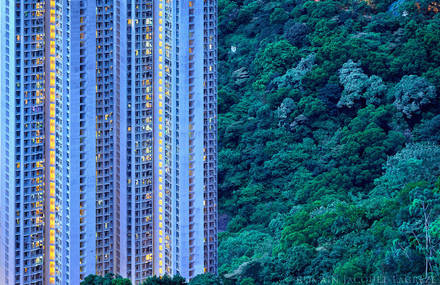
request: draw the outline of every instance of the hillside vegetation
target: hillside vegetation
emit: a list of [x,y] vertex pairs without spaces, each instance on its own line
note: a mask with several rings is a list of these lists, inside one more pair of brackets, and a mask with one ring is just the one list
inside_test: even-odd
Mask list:
[[339,284],[395,283],[410,278],[428,283],[440,276],[440,145],[440,16],[437,12],[440,5],[430,1],[381,0],[351,1],[317,0],[313,1],[219,0],[219,174],[220,216],[227,221],[227,230],[219,235],[219,273],[230,284],[315,284],[321,282]]

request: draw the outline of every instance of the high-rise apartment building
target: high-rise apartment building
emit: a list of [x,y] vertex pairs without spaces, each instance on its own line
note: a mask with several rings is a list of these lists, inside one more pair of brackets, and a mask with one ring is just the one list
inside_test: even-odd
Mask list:
[[4,1],[0,1],[1,50],[1,163],[1,226],[1,284],[47,284],[51,283],[66,284],[70,278],[71,230],[70,226],[72,213],[70,207],[72,153],[71,152],[70,106],[72,93],[70,89],[70,74],[72,60],[70,50],[70,2],[57,0],[45,1]]
[[77,284],[89,274],[115,273],[128,277],[137,285],[150,275],[177,274],[190,278],[204,272],[217,273],[216,83],[216,29],[217,7],[214,0],[3,0],[0,4],[0,121],[0,284]]

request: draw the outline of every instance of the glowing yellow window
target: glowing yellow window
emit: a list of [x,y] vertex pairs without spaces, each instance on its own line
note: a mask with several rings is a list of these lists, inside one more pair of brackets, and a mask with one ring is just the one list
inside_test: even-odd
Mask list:
[[50,194],[51,196],[55,196],[55,184],[54,182],[50,182],[50,188],[49,186],[50,190]]
[[55,243],[55,230],[50,230],[49,239],[50,243]]
[[53,72],[51,73],[50,74],[50,85],[54,86],[55,84],[55,73]]
[[55,262],[50,262],[50,275],[54,275],[55,273]]
[[50,53],[51,55],[55,55],[55,45],[52,45],[51,43],[50,48]]
[[55,132],[55,121],[56,120],[52,119],[50,121],[50,132],[53,133]]
[[55,168],[54,167],[50,167],[50,178],[51,180],[55,180]]
[[50,201],[50,210],[51,212],[55,212],[55,198],[51,198]]
[[55,164],[55,151],[50,151],[50,164]]
[[53,23],[55,22],[55,10],[51,10],[50,13],[50,22]]
[[55,88],[50,88],[50,101],[53,102],[55,101]]
[[50,104],[50,115],[51,117],[55,117],[55,104]]
[[50,259],[55,259],[55,247],[54,246],[50,246]]
[[55,59],[56,58],[52,57],[50,59],[50,69],[54,70],[55,68]]
[[50,182],[50,195],[53,196],[55,195],[55,183],[54,182]]
[[55,148],[55,135],[51,135],[50,138],[50,148]]
[[[53,228],[55,227],[55,214],[50,214],[50,227]],[[52,232],[51,230],[51,234],[52,236]]]

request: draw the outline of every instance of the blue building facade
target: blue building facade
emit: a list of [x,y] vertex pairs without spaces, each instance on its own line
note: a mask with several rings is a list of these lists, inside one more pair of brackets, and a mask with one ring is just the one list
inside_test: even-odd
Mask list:
[[0,6],[2,43],[1,48],[1,118],[4,122],[1,126],[1,202],[1,243],[1,284],[69,284],[70,278],[71,231],[70,226],[71,161],[72,155],[70,147],[70,103],[71,95],[69,72],[71,68],[70,40],[70,1],[58,0],[48,1],[1,1]]
[[217,273],[217,117],[216,90],[217,2],[213,0],[5,0],[0,2],[0,93],[0,210],[0,284],[77,284],[89,274],[115,273],[128,277],[137,285],[151,275],[179,274],[188,279],[205,272]]

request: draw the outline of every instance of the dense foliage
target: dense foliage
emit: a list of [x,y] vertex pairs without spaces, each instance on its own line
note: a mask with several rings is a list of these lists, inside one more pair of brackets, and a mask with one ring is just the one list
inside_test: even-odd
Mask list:
[[[161,277],[153,276],[148,278],[142,282],[142,285],[221,285],[221,279],[218,277],[208,273],[198,275],[192,279],[188,284],[183,277],[177,275],[172,277],[167,275]],[[130,285],[132,284],[130,280],[113,274],[108,274],[104,276],[92,275],[88,275],[82,283],[81,281],[81,285]]]
[[92,275],[88,275],[81,283],[81,285],[131,285],[131,281],[129,279],[123,278],[120,276],[111,273],[104,276]]
[[431,1],[394,0],[219,0],[219,181],[221,220],[227,220],[227,229],[219,235],[219,273],[227,284],[315,284],[320,282],[351,283],[397,282],[407,280],[428,282],[440,277],[440,128],[440,23],[439,4]]

